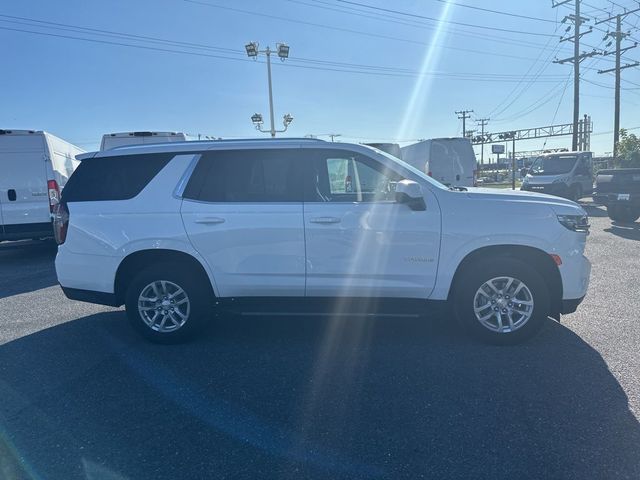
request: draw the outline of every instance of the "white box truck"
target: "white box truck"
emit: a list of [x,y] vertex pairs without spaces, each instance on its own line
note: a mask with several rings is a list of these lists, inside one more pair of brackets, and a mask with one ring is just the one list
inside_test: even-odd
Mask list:
[[158,143],[179,142],[187,140],[186,134],[179,132],[167,132],[145,131],[137,131],[133,132],[126,132],[103,134],[100,150],[102,151],[121,146]]
[[2,173],[0,177],[0,241],[44,238],[53,236],[51,213],[60,198],[60,194],[68,179],[79,164],[75,157],[85,151],[47,132],[30,130],[0,130],[0,166]]
[[402,160],[442,183],[448,186],[458,186],[471,187],[476,185],[477,163],[471,142],[468,138],[456,137],[452,138],[438,138],[426,140],[410,145],[401,148]]

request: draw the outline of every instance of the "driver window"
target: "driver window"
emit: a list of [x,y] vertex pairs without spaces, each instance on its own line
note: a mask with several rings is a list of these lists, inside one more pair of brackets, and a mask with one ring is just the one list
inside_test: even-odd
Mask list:
[[[316,191],[321,201],[338,202],[380,202],[395,201],[395,187],[397,182],[402,179],[399,175],[373,160],[351,152],[332,151],[320,159],[319,166],[320,174],[316,176]],[[324,176],[326,182],[321,181]]]

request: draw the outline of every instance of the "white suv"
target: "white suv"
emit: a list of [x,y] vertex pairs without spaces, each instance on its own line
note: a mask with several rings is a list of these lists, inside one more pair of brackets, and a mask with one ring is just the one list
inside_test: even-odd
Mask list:
[[449,301],[454,315],[470,333],[496,343],[516,343],[532,335],[551,317],[573,312],[584,297],[589,283],[590,263],[583,255],[589,223],[585,211],[574,202],[541,194],[458,187],[452,190],[394,157],[371,147],[307,139],[191,142],[123,147],[79,156],[82,161],[65,188],[54,222],[59,248],[55,264],[59,281],[68,298],[116,306],[124,304],[130,321],[136,329],[150,340],[167,343],[189,338],[215,313],[224,311],[353,314],[413,309],[425,313],[437,302]]

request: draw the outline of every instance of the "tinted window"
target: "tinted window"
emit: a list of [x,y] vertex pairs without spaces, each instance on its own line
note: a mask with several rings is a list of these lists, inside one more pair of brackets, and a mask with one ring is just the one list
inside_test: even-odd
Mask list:
[[68,202],[120,200],[130,199],[139,194],[142,190],[173,157],[174,153],[169,154],[133,155],[100,158],[83,160],[67,182],[63,191],[62,200]]
[[294,149],[276,149],[246,150],[219,151],[205,153],[199,162],[185,190],[184,197],[209,202],[302,202],[303,198],[302,171],[304,159],[300,157],[302,150]]
[[394,171],[388,169],[382,164],[374,160],[359,154],[347,151],[329,150],[325,151],[317,151],[313,163],[309,196],[311,201],[348,202],[394,201],[395,197],[395,184],[403,178]]

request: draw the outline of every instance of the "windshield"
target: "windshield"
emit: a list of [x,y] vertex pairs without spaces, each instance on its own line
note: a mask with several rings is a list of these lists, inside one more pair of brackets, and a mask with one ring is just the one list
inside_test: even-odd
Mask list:
[[529,173],[533,175],[552,175],[569,173],[573,168],[577,159],[576,155],[557,155],[552,156],[542,156],[537,158],[533,163],[530,169]]

